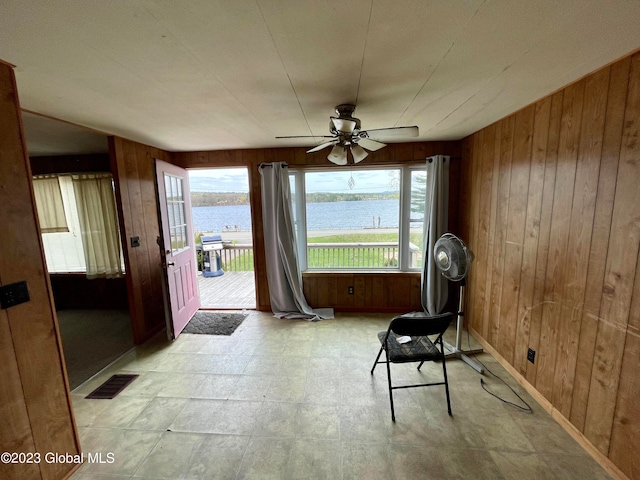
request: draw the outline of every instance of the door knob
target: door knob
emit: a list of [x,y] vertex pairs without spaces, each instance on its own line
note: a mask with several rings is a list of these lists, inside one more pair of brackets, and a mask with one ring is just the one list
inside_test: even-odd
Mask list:
[[173,262],[169,262],[168,261],[167,266],[173,266],[176,264]]

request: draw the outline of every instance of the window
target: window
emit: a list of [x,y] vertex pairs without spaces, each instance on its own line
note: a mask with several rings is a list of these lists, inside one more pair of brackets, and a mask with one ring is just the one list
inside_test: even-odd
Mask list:
[[[84,174],[75,176],[69,175],[48,176],[58,182],[66,226],[66,231],[55,231],[49,228],[42,229],[42,239],[47,268],[50,273],[87,273],[91,278],[99,276],[119,276],[124,270],[124,261],[121,249],[113,196],[113,180],[109,174]],[[93,242],[90,247],[90,269],[87,268],[87,248],[85,244],[91,240],[89,233],[96,231],[101,242],[110,241],[112,253],[103,251]],[[40,195],[36,194],[36,206],[39,213],[39,219],[42,224],[41,211],[45,211],[51,202],[57,201],[42,190]],[[95,264],[103,265],[105,256],[115,258],[115,268],[107,269],[106,273],[101,271],[96,272]],[[104,215],[111,208],[113,212],[111,223],[103,225],[95,223],[101,216],[96,214],[96,210]],[[102,198],[99,191],[84,184],[85,177],[94,183],[102,181],[104,186]],[[90,224],[85,226],[84,231],[82,225],[88,220]],[[40,179],[36,176],[34,182]],[[52,187],[49,191],[56,191]],[[84,206],[79,209],[79,204]]]
[[405,167],[316,170],[296,170],[290,172],[292,203],[300,263],[303,270],[324,269],[338,269],[353,270],[358,269],[411,271],[421,268],[426,169],[422,167]]
[[172,255],[188,247],[190,243],[188,238],[183,187],[183,179],[175,176],[164,173],[165,184],[168,214],[168,219],[171,241]]

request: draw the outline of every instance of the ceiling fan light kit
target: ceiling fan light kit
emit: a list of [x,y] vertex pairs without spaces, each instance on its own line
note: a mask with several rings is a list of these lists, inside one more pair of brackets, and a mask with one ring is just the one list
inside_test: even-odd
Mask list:
[[[330,136],[322,136],[322,138],[332,138],[308,150],[307,153],[314,153],[330,146],[334,146],[326,159],[337,165],[348,165],[348,152],[351,152],[354,164],[362,161],[369,155],[366,150],[376,151],[386,146],[386,144],[370,137],[418,137],[418,126],[404,127],[396,127],[368,130],[361,130],[361,120],[352,116],[356,106],[352,104],[340,104],[335,109],[337,117],[331,116],[329,123]],[[275,138],[318,138],[318,136],[289,136]]]

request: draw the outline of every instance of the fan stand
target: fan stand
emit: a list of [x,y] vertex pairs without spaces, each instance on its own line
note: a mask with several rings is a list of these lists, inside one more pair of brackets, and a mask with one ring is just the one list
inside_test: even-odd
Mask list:
[[450,353],[446,354],[445,357],[448,358],[452,357],[460,359],[466,363],[479,373],[483,374],[484,370],[479,364],[467,355],[471,355],[484,352],[482,348],[470,350],[462,350],[461,346],[462,340],[464,310],[464,295],[466,284],[465,279],[460,280],[460,290],[457,321],[456,324],[456,341],[455,346],[445,341],[444,345]]

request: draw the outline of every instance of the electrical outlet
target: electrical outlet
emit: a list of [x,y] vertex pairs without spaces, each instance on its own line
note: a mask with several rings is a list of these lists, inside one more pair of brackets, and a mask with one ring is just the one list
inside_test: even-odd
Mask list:
[[529,348],[527,354],[527,360],[533,364],[535,363],[535,357],[536,351],[531,348]]
[[348,286],[348,294],[353,295],[354,293],[354,287],[352,286]]
[[22,281],[0,287],[0,309],[6,309],[22,303],[28,302],[30,298],[26,281]]

